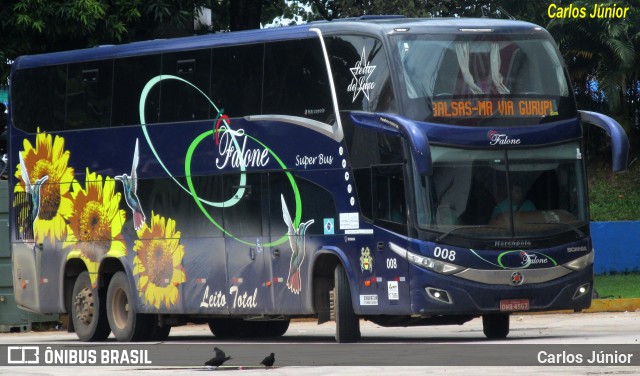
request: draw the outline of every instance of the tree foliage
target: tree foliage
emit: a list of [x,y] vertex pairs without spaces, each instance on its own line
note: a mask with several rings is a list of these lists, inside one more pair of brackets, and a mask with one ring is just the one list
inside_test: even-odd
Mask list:
[[[296,19],[300,22],[382,14],[397,14],[412,17],[510,17],[535,23],[547,28],[555,38],[566,61],[577,91],[575,96],[584,104],[594,106],[606,103],[612,114],[620,114],[623,122],[627,119],[640,129],[639,89],[640,61],[640,8],[634,7],[632,0],[581,0],[552,2],[558,6],[568,6],[592,8],[594,4],[627,6],[631,9],[626,18],[612,19],[569,18],[551,19],[547,13],[549,1],[494,0],[254,0],[7,0],[0,10],[0,62],[15,59],[18,55],[40,53],[157,38],[165,38],[199,33],[258,28],[266,24],[278,24],[277,20],[283,18]],[[211,25],[206,27],[194,26],[194,20],[202,6],[211,9]],[[0,79],[5,80],[9,72],[9,65],[0,64]]]
[[[27,0],[8,0],[0,10],[0,62],[10,61],[23,54],[33,54],[96,46],[102,44],[111,44],[146,39],[190,34],[189,25],[193,25],[194,9],[208,4],[209,0]],[[4,81],[10,72],[7,64],[1,64],[0,77]]]

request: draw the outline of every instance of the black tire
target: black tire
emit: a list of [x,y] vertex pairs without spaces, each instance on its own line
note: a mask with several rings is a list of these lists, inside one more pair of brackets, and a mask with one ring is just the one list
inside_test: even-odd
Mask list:
[[149,334],[147,339],[150,341],[166,341],[169,336],[172,326],[168,325],[159,326],[158,315],[150,315],[153,316],[152,323]]
[[226,338],[243,337],[245,333],[247,333],[246,327],[244,325],[244,320],[236,318],[216,318],[209,320],[208,324],[210,330],[215,337],[223,339]]
[[289,319],[281,321],[263,321],[247,322],[249,330],[250,335],[254,337],[259,337],[263,338],[272,337],[280,337],[284,335],[287,331],[290,323]]
[[111,332],[106,311],[106,300],[104,296],[100,296],[97,289],[93,288],[87,270],[78,275],[75,281],[70,299],[69,307],[71,308],[69,314],[71,317],[76,334],[81,341],[105,341]]
[[334,306],[336,326],[336,331],[335,338],[338,343],[348,343],[357,342],[361,336],[359,321],[358,316],[354,313],[351,296],[348,277],[342,264],[338,264],[335,269],[334,274],[335,281],[334,294]]
[[123,272],[117,272],[113,276],[109,285],[107,296],[107,316],[111,330],[118,341],[122,342],[143,341],[149,338],[154,320],[151,315],[137,314],[133,305],[134,299],[130,289],[126,274]]
[[509,332],[510,316],[509,314],[488,314],[482,316],[483,324],[483,331],[486,337],[490,339],[501,339],[506,338]]

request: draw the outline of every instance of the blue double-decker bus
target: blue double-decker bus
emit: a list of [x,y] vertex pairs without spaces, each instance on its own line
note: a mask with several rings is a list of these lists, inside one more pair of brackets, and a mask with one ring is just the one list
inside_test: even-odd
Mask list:
[[190,322],[207,323],[216,337],[282,336],[294,317],[316,317],[319,323],[335,321],[337,342],[355,342],[361,337],[360,318],[382,326],[457,325],[481,316],[487,338],[507,337],[511,312],[585,309],[591,305],[594,253],[591,240],[581,123],[589,123],[604,129],[611,137],[613,170],[622,171],[627,166],[628,140],[619,124],[602,114],[578,111],[566,69],[549,32],[531,23],[484,19],[417,19],[375,17],[316,23],[301,26],[150,41],[23,57],[12,65],[9,115],[10,223],[15,298],[20,307],[35,312],[69,314],[69,327],[82,341],[101,341],[112,333],[120,341],[165,340],[172,327]]

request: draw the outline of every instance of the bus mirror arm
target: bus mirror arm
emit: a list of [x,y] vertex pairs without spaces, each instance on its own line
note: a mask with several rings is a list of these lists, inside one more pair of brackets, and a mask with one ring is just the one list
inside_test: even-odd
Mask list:
[[579,110],[581,121],[590,124],[594,125],[604,130],[611,139],[612,155],[612,167],[614,172],[621,172],[626,171],[628,165],[629,145],[629,140],[622,126],[615,120],[608,116],[599,113],[588,111]]
[[372,113],[353,111],[351,114],[351,119],[356,126],[380,132],[394,134],[399,134],[408,142],[416,169],[420,175],[426,175],[430,176],[432,173],[432,163],[430,150],[427,136],[425,131],[419,125],[412,121],[403,117],[394,114],[384,113]]

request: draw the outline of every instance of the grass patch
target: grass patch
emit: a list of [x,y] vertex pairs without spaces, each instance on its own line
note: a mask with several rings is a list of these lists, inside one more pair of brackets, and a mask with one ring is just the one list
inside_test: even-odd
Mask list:
[[596,275],[594,278],[594,287],[598,294],[600,299],[617,299],[621,298],[625,299],[630,298],[640,298],[640,273],[621,273],[619,274],[610,274]]
[[609,221],[640,220],[640,161],[636,160],[629,168],[627,172],[619,174],[612,173],[610,165],[603,163],[588,163],[587,168],[589,191],[591,221]]

